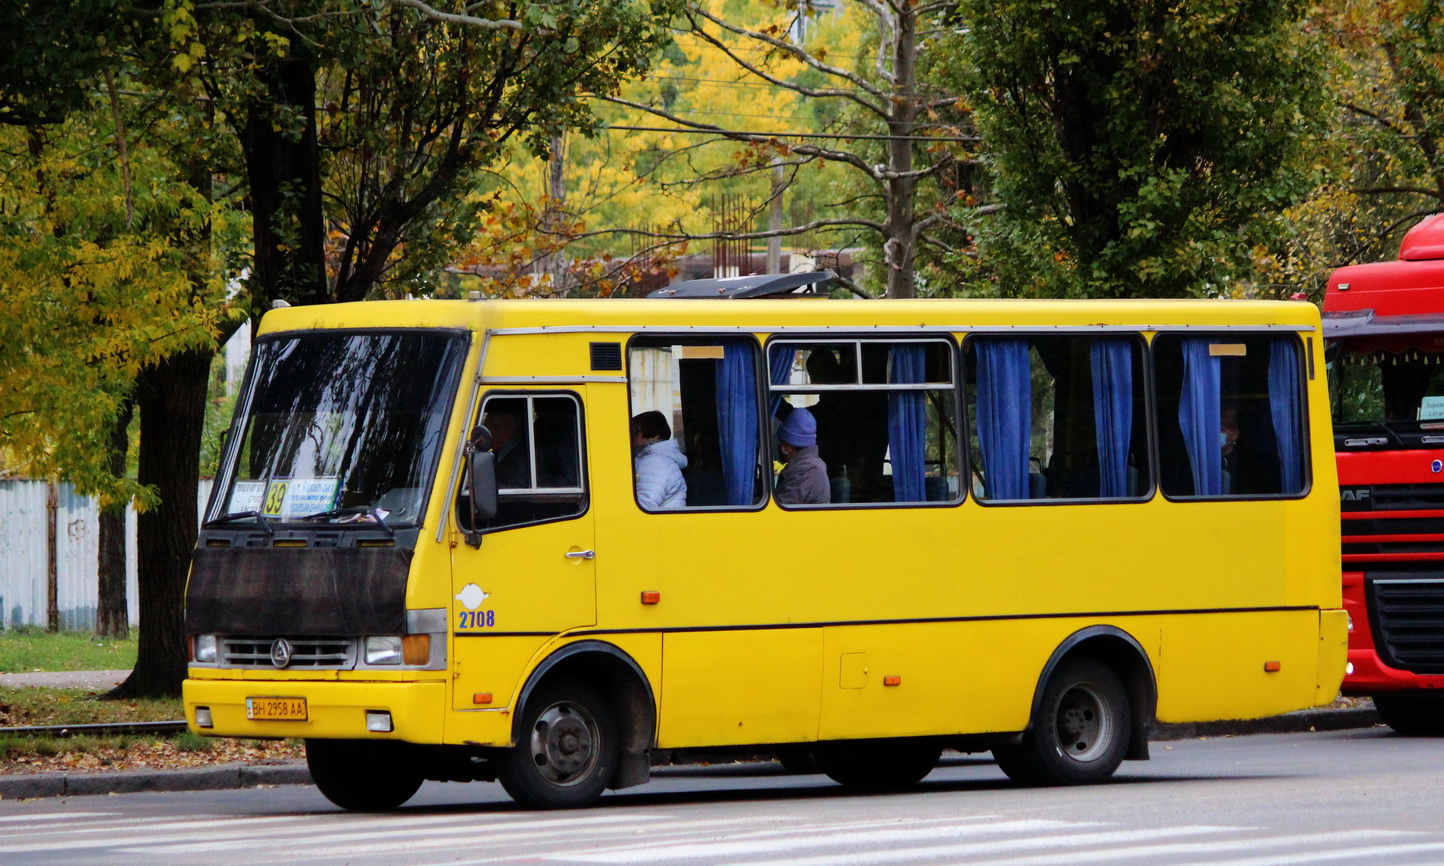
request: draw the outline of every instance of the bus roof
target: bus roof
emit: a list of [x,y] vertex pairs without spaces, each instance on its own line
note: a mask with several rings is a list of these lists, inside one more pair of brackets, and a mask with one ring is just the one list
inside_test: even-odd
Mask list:
[[450,300],[379,301],[276,309],[265,314],[258,333],[315,329],[391,329],[405,327],[502,331],[570,331],[594,329],[616,332],[649,329],[740,329],[765,332],[787,329],[844,329],[857,332],[918,327],[958,331],[1007,328],[1029,329],[1116,327],[1140,330],[1188,327],[1206,328],[1284,326],[1307,330],[1319,327],[1318,311],[1311,303],[1292,301],[1187,300],[992,300],[970,299],[884,300],[696,300],[637,299],[565,300],[454,301]]

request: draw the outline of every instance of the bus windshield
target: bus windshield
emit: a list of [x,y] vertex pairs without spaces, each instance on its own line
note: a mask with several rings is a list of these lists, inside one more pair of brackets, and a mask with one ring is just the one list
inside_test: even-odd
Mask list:
[[312,332],[264,339],[256,344],[251,387],[231,431],[238,440],[229,447],[218,480],[226,486],[214,502],[210,524],[245,519],[363,524],[408,525],[418,524],[446,428],[447,415],[465,350],[465,338],[452,333]]

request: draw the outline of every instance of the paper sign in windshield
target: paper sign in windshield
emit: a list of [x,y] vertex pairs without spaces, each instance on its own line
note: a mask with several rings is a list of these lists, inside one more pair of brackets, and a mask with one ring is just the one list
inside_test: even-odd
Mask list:
[[275,479],[270,482],[265,492],[263,514],[268,517],[295,518],[329,511],[333,509],[339,487],[340,477],[324,477],[311,479]]
[[265,490],[265,481],[237,481],[234,486],[226,509],[226,513],[239,513],[261,511]]

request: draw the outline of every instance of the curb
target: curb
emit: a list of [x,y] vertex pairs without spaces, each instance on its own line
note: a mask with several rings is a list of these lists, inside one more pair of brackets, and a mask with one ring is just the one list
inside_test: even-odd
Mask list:
[[[270,764],[231,764],[205,768],[170,770],[141,770],[83,773],[46,773],[31,775],[0,776],[0,799],[21,799],[148,792],[173,792],[241,789],[268,786],[313,784],[304,760]],[[1300,711],[1261,719],[1156,725],[1150,733],[1150,740],[1160,742],[1199,738],[1341,730],[1369,728],[1382,723],[1373,707],[1350,708]],[[670,754],[675,764],[706,763],[706,755],[679,750]],[[712,756],[724,761],[738,761],[738,756]]]
[[310,784],[312,779],[303,760],[278,764],[232,764],[192,769],[168,770],[133,770],[85,773],[47,773],[31,775],[0,776],[0,799],[20,799],[147,792],[172,792],[238,789],[264,786]]

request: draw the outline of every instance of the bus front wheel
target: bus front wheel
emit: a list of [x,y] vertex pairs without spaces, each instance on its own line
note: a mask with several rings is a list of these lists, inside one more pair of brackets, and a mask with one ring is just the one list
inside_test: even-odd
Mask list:
[[510,796],[521,804],[537,809],[572,808],[589,805],[602,795],[616,771],[619,752],[618,730],[610,706],[597,690],[581,680],[563,679],[544,683],[526,702],[517,745],[500,753],[496,769],[498,779]]
[[403,743],[313,739],[306,741],[307,764],[312,778],[320,792],[335,805],[350,811],[389,811],[402,805],[416,793],[424,780],[423,773]]
[[1131,713],[1127,694],[1115,671],[1094,658],[1073,658],[1062,663],[1047,682],[1034,721],[1019,744],[995,747],[993,753],[998,765],[1013,781],[1035,785],[1065,785],[1098,783],[1111,777],[1124,757],[1131,734]]

